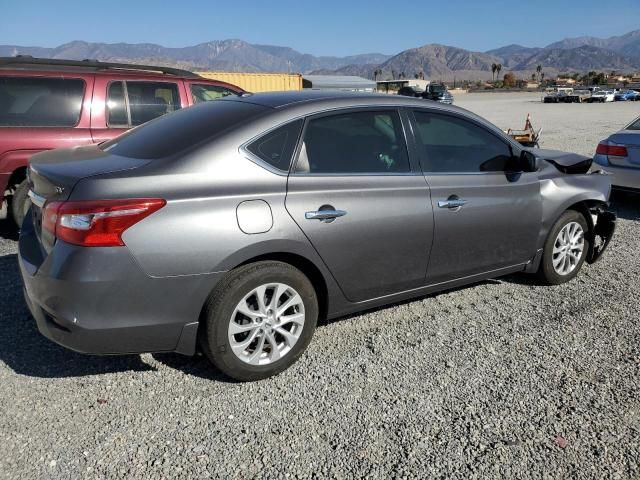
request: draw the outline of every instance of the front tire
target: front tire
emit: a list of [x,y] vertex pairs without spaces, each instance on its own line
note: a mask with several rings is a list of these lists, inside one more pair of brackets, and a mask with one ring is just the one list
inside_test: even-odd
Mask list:
[[316,327],[318,315],[318,302],[316,293],[310,281],[300,270],[286,263],[273,261],[261,261],[232,270],[213,291],[204,309],[205,327],[201,336],[201,346],[207,356],[216,367],[231,378],[241,381],[255,381],[278,374],[296,362],[310,342]]
[[544,246],[543,255],[537,276],[546,284],[557,285],[570,281],[578,274],[585,260],[590,247],[588,234],[589,230],[585,217],[580,213],[574,210],[566,210],[552,227]]

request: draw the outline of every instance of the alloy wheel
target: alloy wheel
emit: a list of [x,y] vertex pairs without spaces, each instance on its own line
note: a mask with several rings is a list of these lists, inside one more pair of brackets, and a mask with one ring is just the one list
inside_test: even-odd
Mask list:
[[234,310],[230,320],[228,331],[228,338],[232,350],[237,357],[244,362],[253,365],[268,365],[278,360],[287,354],[298,341],[304,327],[305,319],[304,304],[301,297],[296,290],[286,284],[278,283],[270,283],[259,286],[243,297]]
[[561,229],[554,243],[552,258],[553,267],[556,273],[560,275],[567,275],[574,271],[578,265],[582,257],[585,245],[584,236],[584,230],[578,222],[570,222]]

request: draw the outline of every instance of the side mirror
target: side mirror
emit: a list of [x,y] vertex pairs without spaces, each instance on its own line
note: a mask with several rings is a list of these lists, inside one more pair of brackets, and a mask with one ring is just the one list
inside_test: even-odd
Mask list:
[[540,161],[536,155],[531,152],[527,150],[522,150],[520,157],[520,167],[523,172],[533,172],[537,171],[540,167]]

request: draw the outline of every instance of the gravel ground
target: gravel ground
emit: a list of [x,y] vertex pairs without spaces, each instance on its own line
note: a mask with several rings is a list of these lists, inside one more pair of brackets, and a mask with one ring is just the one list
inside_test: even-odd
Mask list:
[[[619,197],[614,204],[620,216],[616,237],[603,261],[585,268],[576,280],[564,286],[540,287],[524,276],[512,276],[335,321],[319,328],[308,351],[296,365],[276,378],[252,384],[231,383],[213,370],[203,358],[164,354],[106,358],[83,356],[60,348],[39,335],[23,304],[17,266],[15,234],[0,222],[0,475],[4,478],[351,478],[373,477],[466,478],[640,478],[640,328],[637,308],[640,298],[640,205],[638,197]],[[600,137],[633,117],[626,105],[574,105],[564,106],[532,104],[522,97],[481,96],[457,102],[484,114],[501,126],[522,122],[528,110],[550,133],[546,146],[589,152]],[[589,134],[575,140],[573,136],[588,129]],[[582,109],[579,117],[572,118],[573,111]]]

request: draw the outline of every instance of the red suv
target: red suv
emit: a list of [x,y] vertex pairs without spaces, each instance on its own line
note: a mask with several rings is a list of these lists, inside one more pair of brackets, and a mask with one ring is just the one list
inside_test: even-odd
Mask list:
[[26,179],[27,162],[32,154],[45,150],[97,143],[110,139],[133,127],[170,112],[204,101],[214,100],[229,95],[240,95],[246,92],[238,87],[222,82],[206,79],[188,71],[164,67],[85,61],[38,59],[30,57],[0,58],[0,219],[10,213],[19,226],[28,207]]

